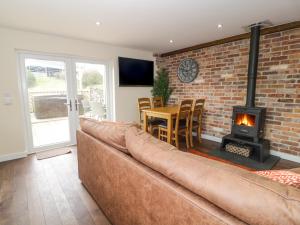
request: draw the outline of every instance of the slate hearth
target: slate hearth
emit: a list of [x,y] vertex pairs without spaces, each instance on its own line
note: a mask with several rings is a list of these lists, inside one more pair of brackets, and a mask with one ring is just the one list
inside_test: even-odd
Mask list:
[[263,162],[260,162],[251,158],[247,158],[236,154],[224,151],[220,151],[219,149],[217,150],[213,150],[208,153],[209,155],[223,159],[231,162],[237,164],[242,165],[251,169],[256,170],[269,170],[273,168],[277,163],[280,159],[279,157],[271,155]]
[[252,142],[254,141],[250,138],[239,138],[232,134],[231,134],[224,136],[222,141],[221,148],[222,151],[225,151],[225,148],[226,144],[230,143],[234,143],[242,145],[249,146],[252,148],[252,152],[249,158],[252,160],[254,160],[262,163],[263,162],[268,158],[270,153],[269,151],[270,147],[270,143],[269,140],[263,139],[259,139],[259,141],[257,142]]

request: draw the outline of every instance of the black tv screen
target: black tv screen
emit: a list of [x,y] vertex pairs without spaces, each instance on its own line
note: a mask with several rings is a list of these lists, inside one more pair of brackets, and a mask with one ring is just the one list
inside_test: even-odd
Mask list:
[[151,61],[136,59],[120,57],[118,58],[119,68],[119,86],[153,86],[154,69],[154,65],[153,61]]

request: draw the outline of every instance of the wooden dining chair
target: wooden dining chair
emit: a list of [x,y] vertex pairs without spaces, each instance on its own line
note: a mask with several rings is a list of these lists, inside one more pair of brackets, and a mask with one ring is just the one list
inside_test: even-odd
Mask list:
[[[151,102],[150,98],[138,98],[138,106],[140,121],[140,126],[143,127],[144,123],[143,110],[150,109],[151,109]],[[152,135],[155,129],[158,129],[158,127],[162,122],[161,120],[153,118],[149,118],[148,121],[148,126],[149,128],[148,133],[149,131]]]
[[153,108],[163,107],[164,106],[163,99],[161,96],[157,96],[159,97],[154,97],[151,99],[152,107]]
[[[189,127],[190,123],[189,121],[191,113],[193,103],[193,99],[189,99],[185,100],[181,100],[176,117],[176,119],[172,129],[172,140],[173,144],[175,142],[176,147],[179,148],[179,135],[181,135],[185,136],[187,149],[188,148],[190,147],[189,142],[189,134],[190,130]],[[159,130],[158,139],[166,141],[167,139],[168,132],[167,128],[167,123],[159,125]]]
[[138,98],[138,106],[140,121],[140,125],[143,126],[143,121],[144,119],[143,114],[143,110],[150,109],[151,109],[151,103],[150,98]]
[[200,144],[201,142],[202,123],[202,115],[203,117],[205,99],[195,99],[193,103],[192,111],[191,115],[190,124],[189,129],[190,127],[189,135],[190,139],[190,143],[191,147],[194,147],[193,141],[193,137],[192,132],[195,130],[197,134],[197,137]]

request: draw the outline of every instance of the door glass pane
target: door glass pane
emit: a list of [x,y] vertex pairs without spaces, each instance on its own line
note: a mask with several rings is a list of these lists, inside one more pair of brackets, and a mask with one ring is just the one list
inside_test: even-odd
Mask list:
[[66,66],[64,62],[58,61],[39,60],[37,59],[26,58],[25,63],[28,92],[28,100],[33,142],[33,147],[47,146],[70,141],[69,122],[68,115],[67,96]]
[[88,117],[100,120],[106,119],[107,115],[106,116],[106,111],[107,107],[105,79],[106,79],[106,70],[105,65],[100,64],[80,63],[76,63],[76,68],[77,90],[77,95],[79,114],[81,116]]

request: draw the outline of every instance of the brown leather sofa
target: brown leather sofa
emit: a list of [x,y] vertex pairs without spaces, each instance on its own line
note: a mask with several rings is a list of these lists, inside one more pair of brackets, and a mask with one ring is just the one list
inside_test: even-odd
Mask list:
[[272,224],[284,225],[293,224],[300,224],[300,190],[293,187],[284,185],[242,169],[178,150],[174,147],[153,137],[137,128],[133,124],[104,122],[98,122],[88,119],[81,119],[81,130],[77,131],[79,176],[83,184],[94,198],[112,224],[119,225],[188,225],[211,224],[255,224],[259,225]]

